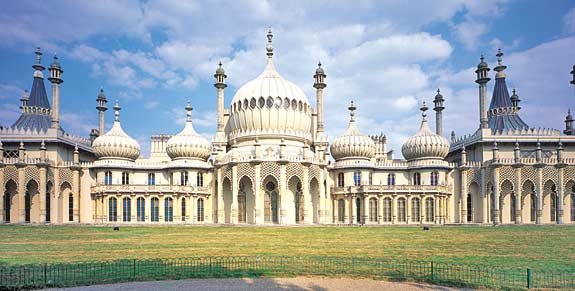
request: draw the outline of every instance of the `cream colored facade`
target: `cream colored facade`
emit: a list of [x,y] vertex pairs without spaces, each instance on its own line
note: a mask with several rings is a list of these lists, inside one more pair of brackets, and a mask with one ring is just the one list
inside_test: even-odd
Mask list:
[[323,102],[326,75],[320,63],[314,75],[315,104],[311,104],[302,90],[279,74],[273,63],[272,31],[267,34],[267,64],[260,76],[238,89],[226,110],[224,100],[226,75],[221,63],[214,74],[218,112],[216,133],[210,142],[195,132],[191,119],[192,106],[186,106],[186,125],[178,135],[152,135],[150,157],[141,157],[140,144],[122,130],[119,104],[114,105],[114,125],[104,134],[104,122],[107,100],[103,90],[98,97],[99,130],[93,130],[88,139],[67,134],[59,125],[59,98],[62,70],[56,58],[49,68],[53,106],[49,105],[45,91],[41,53],[37,52],[32,91],[21,98],[22,116],[10,127],[0,128],[0,222],[16,224],[253,224],[257,225],[330,224],[408,225],[415,224],[547,224],[575,223],[575,140],[571,116],[567,117],[565,135],[557,130],[528,128],[518,115],[519,99],[515,93],[510,98],[505,83],[505,69],[499,53],[494,94],[489,110],[486,105],[486,87],[489,80],[487,63],[482,60],[477,69],[477,82],[479,86],[479,127],[473,134],[448,140],[442,137],[443,96],[438,93],[433,102],[437,127],[433,132],[427,124],[427,106],[423,103],[420,130],[405,142],[402,148],[403,159],[394,159],[384,135],[370,136],[362,134],[355,122],[356,107],[351,102],[349,127],[330,143],[324,131]]

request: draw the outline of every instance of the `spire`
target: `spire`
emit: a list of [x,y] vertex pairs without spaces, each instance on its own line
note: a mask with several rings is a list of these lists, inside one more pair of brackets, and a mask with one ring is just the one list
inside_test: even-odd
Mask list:
[[422,122],[427,122],[426,117],[427,117],[427,113],[425,112],[428,110],[428,106],[427,108],[425,100],[424,99],[422,103],[422,107],[420,107],[420,109],[422,112]]
[[358,108],[354,105],[354,103],[353,99],[350,103],[350,107],[349,105],[348,109],[350,112],[350,123],[354,123],[355,121],[355,117],[354,119],[355,114],[355,110]]
[[186,113],[186,122],[188,123],[192,121],[191,116],[193,108],[190,103],[190,99],[188,97],[187,106],[185,107]]
[[35,70],[34,77],[38,77],[43,78],[43,75],[41,71],[42,71],[46,68],[41,65],[41,61],[42,53],[40,47],[37,47],[35,52],[36,58],[36,63],[32,66]]
[[119,106],[119,102],[116,98],[116,102],[113,108],[114,112],[115,110],[114,116],[115,114],[115,122],[119,122],[120,121],[119,119],[121,107]]
[[271,28],[272,27],[269,27],[267,35],[267,44],[266,48],[267,52],[266,54],[270,60],[273,56],[273,47],[272,42],[273,34]]
[[497,72],[496,75],[496,79],[501,78],[505,78],[506,76],[504,72],[504,71],[507,67],[506,66],[502,64],[502,56],[504,55],[499,47],[498,52],[497,54],[496,54],[498,62],[498,65],[493,69]]

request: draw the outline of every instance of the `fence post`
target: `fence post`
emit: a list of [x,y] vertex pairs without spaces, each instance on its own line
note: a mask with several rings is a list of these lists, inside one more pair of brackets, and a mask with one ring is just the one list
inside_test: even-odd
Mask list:
[[44,263],[43,277],[44,281],[44,287],[46,287],[47,283],[47,263]]
[[435,280],[434,279],[434,264],[432,260],[430,263],[430,265],[431,281]]
[[527,289],[531,289],[532,287],[532,270],[529,268],[527,268]]

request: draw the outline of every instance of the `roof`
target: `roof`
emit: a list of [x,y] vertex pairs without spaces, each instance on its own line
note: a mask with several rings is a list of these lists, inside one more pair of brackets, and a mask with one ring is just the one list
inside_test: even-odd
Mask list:
[[22,113],[18,120],[10,127],[21,129],[30,129],[46,131],[47,129],[51,127],[51,116],[49,115],[34,113]]
[[[504,77],[500,78],[496,78],[494,90],[489,109],[488,124],[493,133],[510,130],[520,129],[528,129],[529,127],[521,118],[518,114],[516,109],[513,109],[513,104],[510,97],[506,83],[506,79]],[[501,109],[503,110],[496,110]]]
[[31,91],[28,103],[28,106],[35,107],[41,107],[49,109],[51,108],[49,103],[44,84],[44,79],[40,77],[34,77]]
[[11,127],[21,129],[46,130],[51,127],[51,117],[49,113],[51,107],[47,96],[43,78],[39,75],[35,74],[30,95],[27,103],[27,107],[43,108],[47,110],[24,110],[21,115]]

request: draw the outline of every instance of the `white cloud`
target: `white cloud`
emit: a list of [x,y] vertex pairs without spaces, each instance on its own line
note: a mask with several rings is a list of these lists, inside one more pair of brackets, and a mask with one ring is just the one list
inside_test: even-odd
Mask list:
[[0,125],[5,127],[9,127],[10,126],[17,120],[20,115],[21,111],[18,105],[11,103],[7,104],[0,104]]
[[392,104],[395,108],[402,111],[406,111],[410,110],[417,105],[417,100],[412,96],[402,96],[394,100]]
[[563,17],[563,29],[565,33],[575,33],[575,7],[573,8],[571,8]]
[[484,23],[474,20],[468,20],[458,24],[454,26],[453,30],[456,37],[464,46],[467,50],[471,51],[477,49],[480,39],[487,31],[487,27]]

